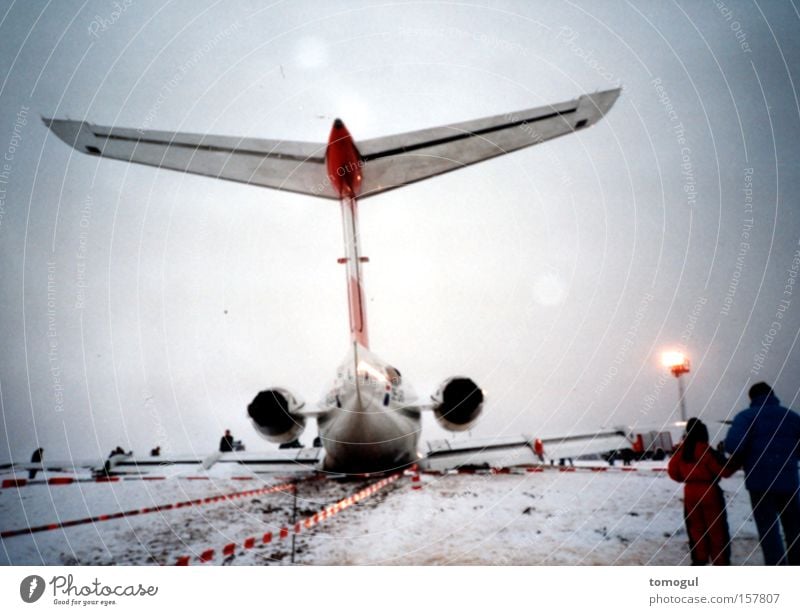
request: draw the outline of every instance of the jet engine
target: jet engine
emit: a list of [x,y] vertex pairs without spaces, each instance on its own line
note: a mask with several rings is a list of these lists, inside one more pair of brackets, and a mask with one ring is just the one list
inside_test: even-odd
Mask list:
[[291,442],[299,437],[305,428],[305,416],[299,413],[304,404],[298,401],[292,393],[285,389],[278,388],[261,391],[248,406],[248,414],[256,430],[269,441],[279,443]]
[[483,392],[474,381],[466,377],[453,377],[443,382],[436,394],[432,398],[434,402],[434,415],[441,426],[451,431],[463,431],[469,428],[479,416],[482,410],[484,399]]

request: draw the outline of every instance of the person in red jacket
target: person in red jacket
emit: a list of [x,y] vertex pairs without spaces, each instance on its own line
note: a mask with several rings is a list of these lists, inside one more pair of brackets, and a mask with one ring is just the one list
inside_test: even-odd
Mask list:
[[731,476],[738,468],[732,461],[727,460],[709,445],[708,429],[702,421],[693,417],[687,423],[686,434],[668,463],[668,473],[673,480],[684,483],[684,515],[689,542],[692,565],[730,565],[730,539],[723,491],[719,485],[719,479]]

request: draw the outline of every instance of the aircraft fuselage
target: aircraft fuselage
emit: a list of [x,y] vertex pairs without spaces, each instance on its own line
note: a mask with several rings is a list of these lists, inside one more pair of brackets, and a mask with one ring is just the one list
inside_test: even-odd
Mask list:
[[390,470],[412,463],[417,460],[417,445],[420,428],[420,412],[410,388],[403,383],[399,372],[370,352],[363,287],[362,264],[368,260],[361,255],[357,211],[357,197],[361,186],[363,165],[361,157],[349,132],[340,119],[333,123],[326,152],[327,176],[340,197],[345,255],[338,261],[346,265],[347,287],[351,340],[351,348],[338,370],[335,382],[322,404],[324,411],[317,420],[323,445],[326,451],[325,468],[332,471],[361,472]]
[[421,422],[419,408],[415,405],[416,397],[411,387],[404,383],[399,372],[356,343],[338,369],[335,382],[320,405],[326,411],[317,418],[322,443],[326,452],[323,469],[340,472],[369,472],[393,470],[414,463],[418,458],[417,448]]

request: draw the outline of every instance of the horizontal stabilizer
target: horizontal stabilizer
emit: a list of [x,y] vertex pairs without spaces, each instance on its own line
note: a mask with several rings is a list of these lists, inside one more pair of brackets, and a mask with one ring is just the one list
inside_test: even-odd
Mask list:
[[[43,119],[44,123],[66,144],[86,154],[331,199],[340,198],[328,179],[325,161],[327,144],[209,135],[101,126],[73,120]],[[620,90],[614,89],[582,96],[572,101],[459,123],[362,141],[356,144],[363,164],[359,197],[364,198],[428,178],[586,128],[602,118],[619,96]]]
[[326,144],[181,133],[100,126],[72,120],[44,119],[44,123],[64,142],[82,153],[249,184],[334,199],[339,199],[328,179],[325,164]]
[[620,90],[615,89],[579,97],[577,100],[429,129],[358,142],[358,148],[365,162],[361,198],[373,195],[527,147],[591,126],[604,116],[618,98]]

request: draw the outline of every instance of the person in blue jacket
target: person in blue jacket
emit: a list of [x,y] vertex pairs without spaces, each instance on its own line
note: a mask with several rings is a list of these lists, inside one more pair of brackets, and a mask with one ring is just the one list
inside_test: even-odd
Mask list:
[[[725,450],[744,465],[745,483],[750,495],[754,520],[757,527],[766,565],[788,564],[800,566],[800,479],[798,475],[798,462],[800,458],[800,415],[782,406],[769,385],[761,382],[752,386],[749,392],[751,406],[736,415],[725,440]],[[783,529],[786,546],[781,536],[780,525]]]

